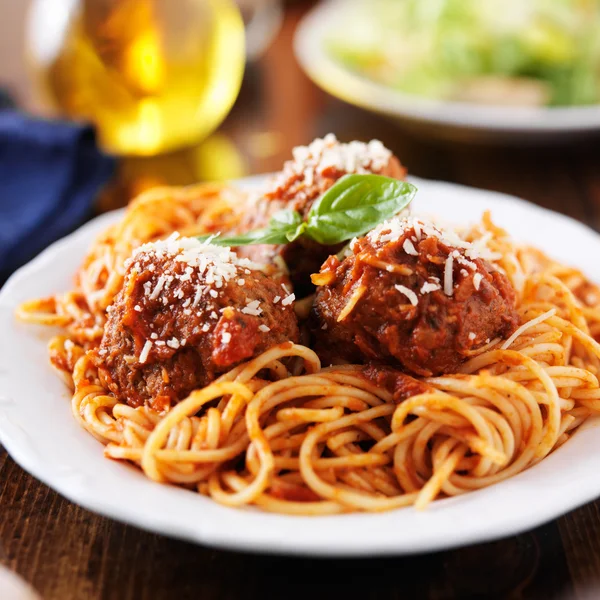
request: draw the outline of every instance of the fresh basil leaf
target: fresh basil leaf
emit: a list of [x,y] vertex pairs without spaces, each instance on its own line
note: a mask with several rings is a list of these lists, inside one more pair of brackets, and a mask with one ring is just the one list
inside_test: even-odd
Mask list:
[[[333,245],[365,234],[374,227],[397,214],[411,202],[417,189],[410,183],[379,175],[369,174],[350,174],[341,178],[313,204],[306,223],[299,212],[289,209],[282,210],[273,215],[267,227],[231,237],[213,237],[211,243],[222,246],[237,246],[257,244],[287,244],[304,235],[324,245]],[[199,236],[198,239],[205,240],[211,236]]]
[[[235,236],[223,237],[218,236],[213,238],[211,243],[220,246],[237,246],[261,244],[286,244],[292,242],[305,232],[306,226],[298,212],[290,209],[285,209],[274,214],[266,228],[259,229]],[[197,236],[199,240],[204,241],[211,236]]]
[[248,232],[237,236],[221,237],[215,237],[211,242],[213,245],[230,247],[237,246],[261,244],[286,244],[288,241],[284,231],[273,231],[268,228],[264,228]]
[[285,231],[286,241],[281,243],[292,242],[305,232],[306,226],[299,212],[289,209],[285,209],[274,214],[269,223],[269,229],[276,231]]
[[416,192],[416,187],[407,182],[375,174],[349,174],[341,178],[315,202],[309,213],[306,230],[307,236],[324,245],[332,245],[356,237],[360,237],[379,224],[397,214],[411,202]]

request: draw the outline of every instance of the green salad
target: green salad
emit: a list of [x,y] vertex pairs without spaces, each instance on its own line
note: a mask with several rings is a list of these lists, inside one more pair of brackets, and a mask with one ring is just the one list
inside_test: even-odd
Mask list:
[[348,2],[340,13],[334,30],[329,33],[325,42],[329,54],[348,68],[379,83],[409,93],[436,99],[506,105],[555,106],[582,105],[600,103],[600,0],[362,0]]

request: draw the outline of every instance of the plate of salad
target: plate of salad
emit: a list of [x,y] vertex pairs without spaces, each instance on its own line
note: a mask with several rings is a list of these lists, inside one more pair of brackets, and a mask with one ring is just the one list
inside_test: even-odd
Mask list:
[[296,31],[295,50],[299,62],[315,83],[333,95],[352,104],[393,117],[407,124],[444,136],[533,139],[600,132],[600,19],[600,0],[329,0],[319,4],[303,20]]

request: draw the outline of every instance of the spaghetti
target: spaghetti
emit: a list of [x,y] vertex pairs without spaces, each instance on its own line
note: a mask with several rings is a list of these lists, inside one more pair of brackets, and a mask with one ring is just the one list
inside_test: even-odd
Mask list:
[[392,390],[373,381],[373,368],[351,363],[324,367],[314,349],[288,341],[273,347],[235,367],[165,411],[127,405],[105,387],[89,352],[99,345],[106,319],[106,311],[123,283],[124,261],[138,245],[167,236],[174,231],[193,233],[213,231],[234,220],[238,193],[228,188],[203,186],[184,191],[156,190],[133,202],[122,221],[99,237],[78,273],[74,291],[21,305],[17,315],[26,322],[61,326],[65,333],[50,340],[50,361],[73,390],[72,411],[79,424],[105,445],[105,456],[137,464],[150,479],[195,490],[227,506],[255,505],[267,511],[291,514],[325,515],[354,511],[380,511],[413,505],[421,510],[438,497],[454,496],[494,484],[533,466],[562,444],[591,415],[600,411],[600,386],[597,378],[600,364],[600,291],[579,272],[553,261],[535,249],[515,246],[504,231],[493,225],[489,215],[465,234],[465,240],[483,240],[498,257],[496,267],[506,274],[517,293],[518,329],[507,340],[495,339],[477,349],[455,374],[420,378],[418,392],[398,402]]

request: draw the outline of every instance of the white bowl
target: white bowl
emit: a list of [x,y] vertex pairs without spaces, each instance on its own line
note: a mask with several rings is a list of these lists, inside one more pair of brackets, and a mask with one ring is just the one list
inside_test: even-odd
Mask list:
[[534,142],[586,137],[600,133],[600,105],[573,107],[529,107],[495,106],[436,100],[408,94],[370,80],[348,69],[326,52],[324,39],[339,23],[340,14],[355,0],[329,0],[318,5],[303,18],[296,31],[294,45],[297,59],[309,77],[319,86],[332,95],[349,103],[392,118],[404,127],[429,136],[456,140],[501,142],[505,141]]

